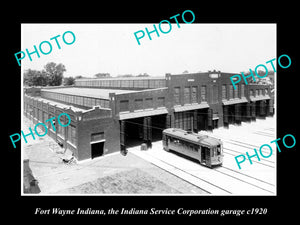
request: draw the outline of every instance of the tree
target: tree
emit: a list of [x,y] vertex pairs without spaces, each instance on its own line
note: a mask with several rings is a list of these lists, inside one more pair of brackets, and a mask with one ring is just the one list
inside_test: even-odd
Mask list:
[[71,77],[65,77],[64,80],[64,84],[65,86],[69,86],[75,84],[75,78]]
[[48,85],[53,86],[58,86],[62,84],[63,76],[63,74],[66,70],[64,65],[60,63],[60,64],[57,65],[56,63],[52,62],[48,63],[44,66],[44,67],[48,82]]
[[24,81],[23,79],[24,85],[33,86],[46,86],[47,84],[47,77],[45,71],[40,71],[28,69],[24,73]]
[[139,73],[141,74],[137,75],[137,77],[149,77],[150,75],[146,73],[143,74]]
[[126,74],[122,75],[117,75],[117,77],[133,77],[133,75],[131,74]]
[[111,77],[109,73],[98,73],[93,76],[96,78],[107,78]]

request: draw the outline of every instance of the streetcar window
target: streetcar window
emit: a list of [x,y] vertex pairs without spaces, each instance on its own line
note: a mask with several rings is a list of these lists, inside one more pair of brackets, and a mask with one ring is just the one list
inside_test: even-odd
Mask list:
[[198,150],[197,151],[197,146],[193,144],[191,146],[192,151],[197,152]]
[[193,144],[190,144],[189,146],[189,150],[194,151],[195,151],[195,148]]
[[221,153],[221,145],[218,145],[217,148],[217,155],[220,155]]
[[213,156],[214,158],[215,148],[211,148],[212,156],[212,158]]

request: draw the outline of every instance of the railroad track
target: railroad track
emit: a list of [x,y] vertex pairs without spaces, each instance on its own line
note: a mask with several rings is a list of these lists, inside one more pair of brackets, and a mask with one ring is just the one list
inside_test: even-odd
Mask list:
[[[276,167],[272,165],[276,163],[272,161],[261,157],[260,160],[260,162],[258,159],[254,158],[250,159],[254,162],[271,168],[275,168]],[[227,148],[224,147],[223,150],[224,150],[224,154],[228,154],[232,156],[233,157],[235,157],[241,154],[243,154],[245,153],[240,151],[234,150]]]
[[[140,152],[137,150],[135,151],[130,151],[132,152],[136,155],[148,161],[154,165],[182,179],[183,179],[193,185],[209,193],[210,194],[218,194],[220,195],[231,194],[233,193],[221,187],[203,179],[198,177],[191,173],[186,171],[179,167],[165,161],[146,152]],[[148,157],[143,157],[146,155]]]
[[[275,185],[271,183],[265,181],[261,179],[240,172],[232,169],[228,167],[222,166],[223,167],[215,168],[215,170],[221,173],[234,178],[248,184],[265,191],[271,194],[275,194],[274,192],[269,189],[273,189]],[[253,182],[254,181],[256,182]]]
[[[177,166],[166,161],[145,151],[142,152],[137,150],[138,151],[134,151],[135,154],[145,159],[155,165],[166,171],[171,173],[185,180],[193,185],[198,187],[202,189],[211,194],[222,195],[237,194],[230,190],[230,186],[225,187],[214,182],[210,180],[205,179],[195,175],[196,171],[194,170],[186,170],[181,167]],[[213,169],[205,168],[207,173],[211,173],[220,179],[225,179],[231,180],[235,180],[235,183],[243,184],[245,186],[251,186],[257,190],[261,190],[261,193],[270,194],[274,194],[273,190],[275,185],[261,179],[248,175],[225,166],[221,166]],[[204,169],[199,163],[186,159],[191,163],[196,164]],[[176,156],[177,157],[181,159],[182,161],[182,157]],[[172,153],[166,153],[169,154],[174,154]]]

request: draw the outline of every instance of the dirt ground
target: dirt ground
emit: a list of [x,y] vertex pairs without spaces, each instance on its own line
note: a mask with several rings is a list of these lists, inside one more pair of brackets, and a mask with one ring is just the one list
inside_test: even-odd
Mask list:
[[[118,152],[100,157],[80,164],[72,164],[68,165],[62,162],[62,155],[52,151],[49,146],[56,145],[55,141],[47,135],[43,137],[36,136],[35,140],[28,136],[28,141],[27,145],[23,140],[22,146],[24,150],[29,158],[29,164],[34,177],[38,180],[39,187],[42,195],[53,194],[63,195],[66,194],[206,194],[206,192],[195,186],[161,169],[129,152],[127,156],[123,156]],[[28,118],[24,117],[23,126],[23,130],[28,130],[28,127],[34,128],[34,126]]]
[[57,192],[58,193],[70,193],[74,194],[78,193],[91,194],[103,193],[112,194],[126,194],[130,193],[135,194],[149,194],[158,193],[180,194],[180,192],[161,181],[152,176],[146,172],[136,168],[135,168],[128,171],[124,171],[112,174],[112,175],[99,178],[93,181],[82,184],[68,189]]

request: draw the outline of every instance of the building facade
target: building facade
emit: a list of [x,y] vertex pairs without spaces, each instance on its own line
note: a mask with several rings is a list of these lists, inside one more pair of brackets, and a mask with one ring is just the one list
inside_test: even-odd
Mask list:
[[167,74],[163,77],[106,78],[102,79],[77,79],[74,87],[41,88],[30,88],[25,90],[24,97],[24,113],[36,123],[44,121],[63,112],[68,113],[72,119],[71,125],[64,129],[51,132],[50,136],[62,144],[65,149],[70,149],[78,160],[90,159],[115,151],[123,151],[130,146],[145,143],[151,146],[151,142],[161,139],[163,129],[174,127],[197,132],[201,130],[210,130],[223,126],[227,127],[231,124],[239,124],[243,121],[249,121],[273,115],[274,111],[273,101],[270,97],[270,85],[247,84],[241,81],[235,90],[230,80],[233,73],[225,73],[218,71],[209,71],[205,73],[178,74],[178,75]]

